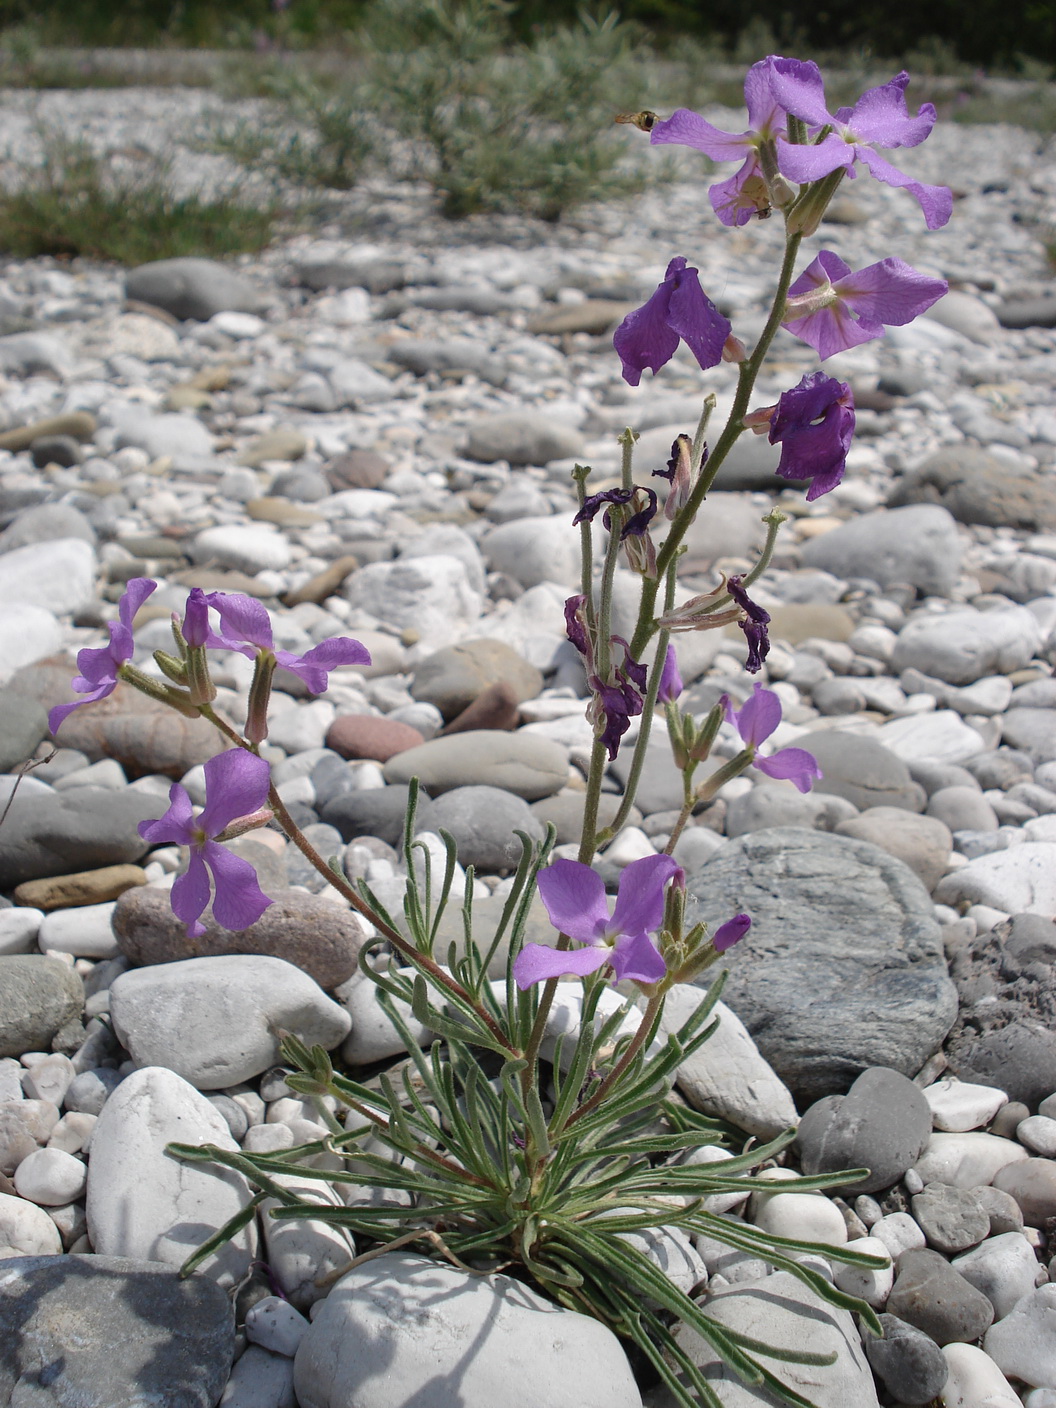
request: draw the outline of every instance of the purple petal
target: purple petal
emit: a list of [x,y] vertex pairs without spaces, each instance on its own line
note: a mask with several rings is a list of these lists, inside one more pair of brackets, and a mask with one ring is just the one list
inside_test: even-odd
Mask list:
[[588,866],[568,859],[559,859],[538,873],[537,881],[540,896],[554,928],[580,942],[590,944],[597,942],[609,927],[610,921],[604,883],[599,875]]
[[832,282],[841,300],[850,305],[859,316],[889,326],[903,326],[924,312],[949,290],[946,281],[923,274],[897,258],[888,258],[853,273],[849,271]]
[[754,766],[769,777],[781,780],[790,780],[803,793],[810,791],[814,779],[822,777],[822,773],[813,755],[801,748],[790,747],[781,750],[767,758],[755,757]]
[[756,683],[752,695],[733,717],[742,739],[748,747],[757,747],[774,732],[781,720],[782,712],[780,700],[777,694]]
[[256,872],[250,863],[216,842],[207,842],[203,849],[204,859],[214,877],[213,917],[226,929],[237,931],[245,929],[257,921],[273,901],[260,890]]
[[777,150],[780,173],[790,180],[802,184],[818,180],[840,168],[852,169],[855,157],[862,150],[848,143],[839,134],[831,133],[818,144],[794,144],[782,142]]
[[916,117],[910,117],[906,107],[905,90],[909,82],[909,74],[903,71],[888,83],[868,90],[858,99],[847,120],[847,126],[864,142],[870,142],[881,148],[912,147],[921,144],[930,133],[936,121],[936,110],[930,102],[922,104]]
[[269,650],[274,648],[272,628],[269,613],[261,602],[241,594],[216,592],[211,594],[211,603],[219,613],[223,636]]
[[102,684],[96,689],[82,698],[71,702],[53,707],[49,712],[48,718],[49,730],[53,736],[69,714],[82,705],[95,702],[110,695],[116,686],[116,681]]
[[157,587],[157,583],[151,579],[133,578],[128,581],[125,591],[118,605],[120,622],[131,632],[135,615],[143,604]]
[[676,651],[674,646],[669,644],[667,649],[657,697],[660,703],[677,702],[683,691],[684,687],[679,671]]
[[645,933],[622,936],[611,953],[611,960],[617,980],[625,979],[648,983],[658,982],[666,976],[667,969],[663,957]]
[[840,257],[830,250],[822,250],[794,281],[789,290],[789,297],[810,293],[852,273],[851,268]]
[[191,589],[186,605],[184,618],[181,629],[185,641],[192,647],[204,647],[210,634],[209,615],[209,602],[204,591],[196,587]]
[[822,126],[832,121],[825,104],[823,78],[814,61],[802,61],[771,55],[770,89],[775,101],[787,112],[811,125]]
[[180,784],[174,782],[169,793],[170,807],[159,819],[142,821],[138,827],[139,835],[151,845],[171,844],[192,845],[194,841],[193,828],[193,810],[189,794]]
[[610,959],[610,951],[605,947],[586,947],[576,950],[559,951],[544,945],[530,944],[524,946],[514,962],[514,977],[518,987],[523,991],[535,983],[564,975],[584,976],[604,966]]
[[848,307],[839,303],[798,318],[784,321],[781,326],[815,349],[822,361],[835,354],[874,339],[884,336],[884,325],[864,317],[856,318]]
[[198,922],[209,901],[210,889],[208,873],[202,856],[198,850],[192,848],[187,872],[176,879],[171,890],[171,906],[176,916],[188,926],[189,937],[199,937],[206,932],[205,926]]
[[737,134],[728,133],[715,127],[696,112],[680,107],[670,118],[656,123],[650,133],[650,144],[677,144],[691,147],[704,153],[714,160],[723,161],[741,160],[752,144],[753,132]]
[[[747,73],[744,85],[745,104],[747,109],[750,128],[765,138],[785,129],[785,112],[775,98],[772,81],[774,60],[772,56],[752,64]],[[805,69],[818,69],[812,62],[801,65]]]
[[564,607],[564,616],[568,638],[577,651],[589,660],[593,657],[584,621],[580,613],[586,602],[586,596],[581,594],[567,598]]
[[307,663],[305,658],[284,650],[275,650],[274,653],[277,664],[302,680],[310,694],[321,694],[327,690],[329,683],[327,669]]
[[621,361],[623,378],[632,386],[639,385],[642,372],[647,368],[655,373],[671,359],[678,347],[679,335],[669,326],[668,315],[673,288],[666,277],[646,304],[626,316],[613,334],[613,345]]
[[107,646],[95,648],[86,647],[78,652],[77,662],[80,675],[71,683],[80,693],[106,682],[116,686],[118,665],[131,657],[133,650],[132,633],[119,622],[109,622],[110,641]]
[[726,922],[717,929],[712,939],[713,948],[718,952],[725,952],[741,940],[748,931],[752,922],[750,916],[742,912]]
[[923,211],[927,228],[936,229],[947,225],[952,213],[952,191],[947,187],[922,184],[901,172],[869,147],[858,147],[857,154],[875,178],[892,187],[906,189],[917,199]]
[[664,888],[672,877],[682,874],[681,867],[668,855],[659,854],[642,858],[627,865],[621,873],[616,902],[612,918],[612,927],[618,934],[625,935],[652,932],[659,928],[663,918],[665,903]]
[[728,227],[743,226],[753,217],[770,208],[770,198],[757,156],[753,152],[734,176],[712,185],[708,192],[709,200],[719,220]]
[[724,345],[732,330],[730,321],[722,315],[702,290],[697,269],[686,268],[677,275],[675,287],[670,299],[668,318],[671,328],[681,337],[704,370],[717,365],[721,360]]
[[198,827],[209,837],[214,837],[233,821],[260,810],[267,801],[271,770],[265,760],[241,748],[232,748],[209,759],[204,766],[206,789],[206,804],[198,819]]
[[335,637],[326,640],[308,650],[302,658],[305,663],[329,672],[346,665],[371,665],[370,652],[359,642],[352,638],[344,637]]

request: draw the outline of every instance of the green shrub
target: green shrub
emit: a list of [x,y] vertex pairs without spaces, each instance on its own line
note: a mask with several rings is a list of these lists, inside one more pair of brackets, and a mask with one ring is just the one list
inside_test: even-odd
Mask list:
[[44,155],[41,163],[24,165],[14,188],[0,193],[0,251],[21,259],[43,255],[88,256],[133,265],[155,259],[184,255],[216,256],[260,250],[269,242],[282,212],[274,202],[253,203],[233,187],[210,198],[174,194],[165,162],[152,162],[145,171],[116,175],[85,141],[70,139],[52,130],[43,130]]

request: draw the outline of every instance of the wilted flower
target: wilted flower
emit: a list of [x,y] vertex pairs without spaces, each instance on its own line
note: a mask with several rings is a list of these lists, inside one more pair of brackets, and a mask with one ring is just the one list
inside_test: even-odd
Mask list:
[[782,326],[816,349],[821,359],[884,335],[885,326],[904,326],[930,307],[949,290],[946,281],[920,273],[898,258],[888,258],[855,272],[833,252],[824,249],[790,287]]
[[133,577],[129,581],[118,606],[118,620],[107,623],[110,639],[106,647],[80,649],[76,662],[81,673],[72,680],[72,688],[86,697],[72,702],[55,706],[49,712],[50,733],[55,734],[68,715],[83,705],[98,701],[110,695],[116,687],[121,667],[132,658],[134,651],[132,627],[136,613],[158,585],[154,580]]
[[826,109],[822,76],[815,66],[775,57],[769,79],[773,99],[790,114],[808,124],[814,132],[828,125],[835,129],[816,144],[781,144],[780,169],[784,175],[799,183],[813,182],[841,168],[853,178],[855,161],[861,161],[877,179],[890,186],[907,189],[920,203],[929,230],[946,225],[952,212],[952,192],[946,187],[921,184],[894,167],[875,150],[917,146],[927,138],[936,120],[936,110],[931,103],[922,104],[915,118],[908,114],[904,94],[910,78],[904,70],[888,83],[866,91],[852,108],[841,108],[832,116]]
[[674,646],[669,644],[666,653],[657,696],[658,702],[664,704],[677,702],[683,691],[684,685],[678,669],[677,655]]
[[189,937],[198,937],[207,932],[199,920],[210,899],[210,872],[213,880],[213,915],[217,922],[229,930],[245,930],[258,919],[272,902],[261,890],[253,866],[221,845],[216,838],[236,821],[261,812],[268,798],[270,771],[267,761],[238,747],[213,757],[205,763],[206,806],[195,819],[187,789],[175,782],[170,790],[170,808],[161,818],[139,824],[139,835],[151,845],[177,844],[190,847],[188,870],[171,886],[172,911],[186,924]]
[[663,959],[648,935],[658,929],[663,921],[665,902],[664,890],[669,881],[684,874],[670,855],[654,855],[629,863],[621,874],[615,906],[610,917],[603,880],[590,866],[561,858],[538,874],[539,895],[555,928],[586,947],[564,951],[537,944],[526,944],[514,962],[514,978],[522,991],[537,982],[567,974],[584,976],[610,963],[618,980],[630,979],[645,983],[660,982],[667,970]]
[[624,318],[614,334],[613,343],[622,363],[624,379],[632,386],[638,386],[643,369],[649,368],[654,374],[671,359],[682,339],[704,370],[717,365],[721,359],[725,342],[731,331],[731,324],[715,307],[702,291],[697,269],[688,267],[686,259],[680,256],[670,260],[664,279],[647,303]]
[[738,622],[747,639],[749,653],[745,668],[750,673],[756,673],[761,669],[770,649],[767,628],[771,619],[769,613],[762,607],[750,599],[743,585],[743,577],[734,575],[727,579],[727,589],[743,613]]
[[781,720],[781,703],[777,694],[756,684],[752,695],[739,711],[735,711],[728,696],[724,696],[721,701],[728,721],[736,727],[746,748],[753,752],[752,765],[768,776],[778,780],[790,780],[803,793],[810,791],[814,778],[821,778],[822,774],[815,758],[806,750],[793,747],[783,749],[767,757],[758,757],[756,750],[776,729]]

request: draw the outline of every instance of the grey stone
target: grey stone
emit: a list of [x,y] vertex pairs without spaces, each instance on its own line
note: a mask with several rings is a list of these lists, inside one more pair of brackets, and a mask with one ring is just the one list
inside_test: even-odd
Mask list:
[[[532,815],[544,826],[552,822],[556,828],[556,845],[579,842],[582,830],[585,804],[585,792],[568,791],[559,793],[531,804]],[[598,818],[599,826],[603,829],[612,824],[623,798],[610,793],[602,793],[599,799]],[[640,826],[642,819],[642,812],[633,806],[627,820],[627,826]]]
[[255,955],[224,955],[210,958],[196,958],[128,971],[117,978],[110,988],[111,1017],[116,1032],[137,1065],[167,1067],[201,1090],[220,1089],[260,1074],[279,1059],[279,1029],[288,1030],[308,1044],[334,1049],[349,1032],[348,1014],[327,997],[306,973],[281,959]]
[[52,375],[63,381],[74,369],[74,362],[66,343],[53,334],[28,331],[0,336],[0,370],[13,375],[27,376],[37,373]]
[[1047,328],[1056,326],[1056,296],[1049,294],[1038,294],[1033,297],[1007,300],[997,307],[996,314],[1002,327],[1017,329],[1031,327]]
[[904,1075],[891,1069],[876,1067],[862,1072],[845,1096],[831,1095],[815,1103],[804,1114],[796,1137],[804,1174],[835,1172],[844,1168],[865,1167],[870,1171],[865,1178],[841,1186],[841,1194],[867,1193],[890,1187],[918,1160],[931,1134],[931,1109],[918,1088]]
[[1056,1389],[1056,1347],[1053,1330],[1053,1315],[1056,1310],[1056,1285],[1046,1283],[1025,1297],[1002,1319],[987,1332],[983,1348],[1002,1372],[1014,1379],[1032,1385]]
[[[336,828],[347,843],[359,837],[372,837],[398,848],[402,847],[409,794],[408,785],[391,785],[384,787],[337,793],[319,809],[322,820]],[[416,830],[433,829],[435,821],[433,802],[423,790],[419,795],[416,813]]]
[[977,787],[957,786],[944,786],[931,794],[928,804],[927,815],[940,821],[952,832],[965,831],[997,832],[999,823],[992,807]]
[[180,257],[151,262],[134,268],[126,275],[125,286],[128,298],[160,307],[178,319],[206,321],[218,313],[226,311],[259,313],[263,301],[252,284],[230,267],[209,259],[190,257]]
[[[683,540],[687,547],[686,562],[693,567],[709,565],[718,558],[751,556],[763,545],[766,529],[759,506],[752,502],[749,495],[720,492],[708,493],[708,512],[700,513],[688,529]],[[659,543],[666,536],[667,522],[654,520],[654,535]]]
[[461,642],[428,655],[416,665],[410,691],[415,700],[430,703],[439,708],[445,720],[450,721],[465,709],[488,687],[497,683],[508,684],[521,702],[535,698],[543,688],[543,675],[536,667],[528,663],[510,646],[499,640],[481,638]]
[[864,1341],[865,1351],[871,1366],[893,1398],[905,1405],[927,1405],[940,1393],[948,1377],[948,1365],[940,1349],[928,1335],[894,1315],[884,1313],[879,1318],[884,1332],[882,1340],[868,1335]]
[[0,690],[0,773],[6,773],[32,757],[37,747],[48,734],[47,714],[43,707],[35,701],[7,690]]
[[867,577],[883,587],[895,582],[913,584],[922,595],[949,596],[960,574],[961,542],[953,517],[940,506],[922,505],[870,512],[853,519],[842,526],[805,543],[800,558],[804,566],[821,568],[840,578]]
[[902,1253],[896,1260],[897,1277],[887,1304],[887,1310],[925,1333],[940,1346],[952,1343],[970,1343],[980,1338],[990,1326],[994,1313],[990,1301],[953,1268],[938,1252],[927,1249],[912,1249]]
[[506,573],[526,589],[544,582],[556,582],[570,586],[577,582],[581,570],[580,532],[564,514],[544,517],[523,518],[497,526],[488,533],[482,543],[482,550],[490,570]]
[[[995,1311],[995,1318],[1000,1320],[1012,1310],[1016,1303],[1035,1289],[1038,1264],[1033,1248],[1021,1229],[990,1236],[972,1250],[955,1258],[952,1264],[961,1275],[990,1299]],[[997,1189],[990,1187],[972,1191],[978,1202],[985,1202],[983,1195],[1011,1198]]]
[[394,259],[365,255],[359,258],[351,256],[327,259],[310,258],[294,263],[295,276],[301,285],[318,292],[328,289],[342,290],[352,287],[362,287],[374,294],[381,294],[403,288],[407,282],[407,271],[405,265]]
[[388,783],[406,783],[416,776],[433,797],[463,785],[483,785],[500,787],[530,801],[555,793],[567,781],[568,765],[565,750],[545,737],[522,732],[509,733],[484,730],[468,731],[437,738],[396,755],[385,764],[383,773]]
[[483,602],[482,593],[474,587],[470,572],[460,558],[447,555],[436,555],[414,559],[402,558],[393,562],[374,562],[349,575],[341,591],[353,607],[370,612],[387,625],[406,631],[414,631],[417,638],[445,646],[478,620]]
[[873,739],[833,729],[813,732],[798,737],[795,744],[814,755],[824,775],[814,783],[813,792],[833,794],[850,802],[862,812],[875,807],[896,808],[910,812],[922,812],[925,801],[924,789],[912,779],[907,765],[892,752]]
[[53,1039],[60,1030],[80,1017],[84,1004],[83,982],[75,971],[59,960],[36,954],[0,955],[0,1057],[19,1056],[30,1050],[49,1050]]
[[926,612],[909,621],[899,634],[893,661],[895,670],[915,668],[954,685],[967,685],[988,675],[1009,673],[1027,665],[1040,645],[1041,637],[1036,619],[1026,607],[1011,605],[984,611],[961,605],[944,612]]
[[[799,1365],[760,1354],[753,1355],[781,1382],[819,1408],[878,1408],[874,1382],[851,1313],[833,1306],[789,1272],[782,1271],[744,1285],[734,1285],[707,1296],[702,1305],[710,1319],[755,1340],[792,1350],[808,1347],[813,1353],[835,1353],[836,1363],[824,1367]],[[699,1369],[726,1408],[778,1408],[786,1401],[766,1387],[748,1388],[721,1360],[715,1350],[694,1331],[683,1325],[675,1330],[675,1339]],[[675,1398],[663,1389],[651,1397],[652,1408],[674,1408]]]
[[504,460],[513,465],[547,465],[551,460],[570,458],[581,454],[583,442],[579,432],[538,412],[508,412],[485,417],[473,423],[469,428],[466,451],[469,458],[489,463]]
[[0,534],[0,554],[33,544],[66,538],[80,539],[92,545],[96,542],[96,534],[88,520],[77,508],[65,503],[49,503],[26,509]]
[[845,1091],[864,1069],[882,1064],[908,1075],[916,1072],[939,1045],[957,1013],[956,992],[948,978],[932,904],[920,881],[905,865],[867,842],[794,828],[776,828],[732,840],[689,880],[689,891],[709,916],[748,911],[754,920],[750,933],[738,944],[724,998],[745,1023],[763,1055],[801,1102]]
[[485,566],[481,551],[476,542],[461,528],[453,524],[441,523],[428,526],[421,535],[401,545],[398,557],[404,560],[440,555],[458,558],[464,565],[474,590],[483,592],[485,588]]
[[34,465],[38,468],[45,468],[50,464],[57,464],[63,467],[73,467],[82,462],[83,452],[80,444],[74,436],[63,434],[40,435],[33,440],[30,450]]
[[532,840],[542,840],[544,828],[532,813],[525,801],[500,788],[485,786],[456,787],[435,801],[432,826],[449,831],[456,842],[460,864],[473,866],[484,873],[511,870],[519,864],[523,846],[514,831],[524,831]]
[[166,808],[166,798],[130,789],[116,790],[85,787],[50,796],[17,797],[0,832],[0,889],[12,888],[24,881],[74,873],[139,860],[149,848],[138,833],[139,822],[159,817]]
[[888,498],[890,508],[913,504],[941,504],[959,523],[1041,530],[1056,526],[1056,490],[1049,475],[1042,471],[1010,465],[1008,461],[967,443],[944,447],[931,455],[898,482]]
[[774,826],[788,826],[824,829],[825,797],[819,793],[803,794],[785,785],[759,782],[750,791],[730,800],[727,811],[726,830],[728,836],[735,837]]
[[1036,764],[1056,760],[1056,708],[1012,707],[1002,717],[1002,737],[1005,743],[1026,753]]
[[250,1345],[236,1362],[217,1408],[295,1408],[292,1359],[284,1355],[270,1352],[256,1345]]
[[76,614],[94,599],[96,560],[93,546],[79,537],[63,537],[15,548],[0,555],[0,599],[6,604],[24,603],[44,608],[57,615]]
[[840,822],[835,828],[836,834],[871,842],[907,864],[918,876],[930,893],[946,870],[953,844],[949,828],[942,822],[932,817],[907,813],[903,808],[875,807],[863,814]]
[[107,1256],[78,1254],[11,1258],[0,1265],[0,1402],[35,1404],[44,1408],[139,1408],[147,1402],[181,1408],[213,1408],[228,1376],[235,1347],[234,1319],[229,1298],[216,1284],[201,1275],[182,1280],[175,1269],[152,1262]]
[[[646,817],[654,813],[680,808],[684,794],[682,774],[675,766],[667,736],[658,738],[654,735],[647,748],[642,773],[634,803]],[[632,763],[633,749],[624,747],[609,768],[622,784],[626,785]]]
[[442,339],[420,339],[406,338],[392,344],[387,351],[388,358],[399,366],[420,376],[430,372],[449,373],[473,373],[490,384],[500,386],[505,382],[506,373],[501,361],[486,343],[471,338],[457,337]]
[[544,1401],[548,1408],[638,1408],[641,1398],[623,1351],[611,1331],[596,1320],[556,1306],[523,1283],[504,1276],[473,1277],[446,1264],[401,1252],[386,1254],[344,1276],[318,1308],[295,1356],[295,1389],[301,1408],[403,1408],[414,1403],[440,1408],[502,1403],[503,1408],[535,1408]]
[[963,1251],[983,1241],[989,1234],[989,1215],[973,1190],[957,1188],[934,1180],[924,1190],[911,1198],[912,1215],[924,1233],[931,1248],[948,1255]]

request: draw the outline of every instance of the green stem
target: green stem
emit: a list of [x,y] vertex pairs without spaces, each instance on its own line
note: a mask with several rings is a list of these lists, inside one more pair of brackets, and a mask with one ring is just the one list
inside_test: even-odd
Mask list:
[[684,803],[674,826],[670,834],[664,853],[671,855],[695,807],[698,803],[698,799],[694,796],[690,796]]

